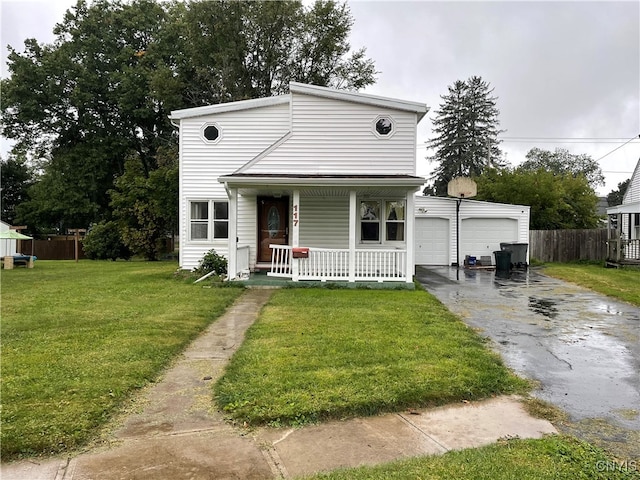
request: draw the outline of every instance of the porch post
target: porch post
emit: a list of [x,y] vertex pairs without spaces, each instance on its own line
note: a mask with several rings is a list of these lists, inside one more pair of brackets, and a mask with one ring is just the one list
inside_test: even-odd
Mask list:
[[414,253],[414,247],[415,243],[414,239],[415,213],[415,196],[413,191],[409,191],[406,196],[406,210],[405,214],[406,228],[406,262],[405,270],[406,274],[406,283],[412,283],[415,274]]
[[[293,207],[292,224],[292,247],[299,247],[299,234],[300,212],[300,190],[294,190],[293,192],[292,209]],[[291,258],[292,264],[292,281],[299,281],[299,259]]]
[[238,192],[237,188],[228,188],[229,204],[228,246],[228,279],[233,281],[237,276],[237,204]]
[[349,254],[348,259],[349,263],[348,282],[355,282],[356,276],[356,240],[357,218],[357,212],[356,191],[352,189],[349,193]]

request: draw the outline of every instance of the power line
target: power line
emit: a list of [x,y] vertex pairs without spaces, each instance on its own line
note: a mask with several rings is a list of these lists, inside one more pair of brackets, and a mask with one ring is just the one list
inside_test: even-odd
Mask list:
[[640,135],[633,137],[621,145],[612,150],[596,160],[596,162],[598,162],[609,155],[613,153],[627,144],[631,142],[637,138],[640,137]]

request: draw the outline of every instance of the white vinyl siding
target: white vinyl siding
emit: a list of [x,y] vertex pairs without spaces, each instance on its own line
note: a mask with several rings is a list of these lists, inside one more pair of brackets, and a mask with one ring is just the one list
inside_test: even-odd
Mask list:
[[[180,120],[180,236],[181,240],[180,255],[181,268],[190,269],[197,267],[199,261],[206,252],[212,249],[223,255],[228,255],[228,239],[211,239],[207,241],[190,241],[189,200],[203,198],[226,198],[225,186],[217,181],[220,176],[231,174],[273,144],[290,129],[290,111],[288,102],[253,109],[233,111],[184,119]],[[217,124],[222,132],[220,139],[214,143],[205,141],[202,136],[203,127],[213,123]],[[238,206],[241,212],[245,212],[247,208]]]
[[628,204],[638,202],[640,202],[640,160],[639,160],[632,175],[628,188],[624,195],[622,204]]
[[300,197],[300,229],[299,242],[301,246],[309,247],[345,249],[349,247],[349,197]]
[[[503,204],[470,200],[462,200],[460,207],[459,217],[460,225],[460,265],[464,260],[465,255],[482,256],[492,255],[493,250],[499,250],[501,242],[529,243],[529,206]],[[416,249],[416,264],[448,265],[457,262],[456,257],[457,252],[456,199],[440,197],[416,196],[415,203],[416,227],[415,241]],[[438,233],[430,232],[427,228],[437,228],[446,229],[446,232]],[[425,247],[434,249],[441,248],[441,250],[428,253],[420,253]],[[420,219],[438,219],[427,225]],[[442,243],[446,235],[448,243],[445,247]],[[448,256],[447,262],[441,263],[444,255]],[[438,263],[421,263],[426,261]],[[420,237],[426,233],[427,237]]]
[[[320,174],[379,174],[395,175],[402,174],[415,175],[417,113],[299,94],[292,94],[292,135],[285,142],[248,169],[243,173]],[[392,117],[394,124],[394,133],[388,138],[382,138],[375,134],[375,121],[381,115]]]

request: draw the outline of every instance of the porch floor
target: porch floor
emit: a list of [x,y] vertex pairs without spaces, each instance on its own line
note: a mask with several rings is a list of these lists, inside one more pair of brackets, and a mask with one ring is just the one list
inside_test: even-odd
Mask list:
[[248,288],[269,288],[326,288],[330,289],[341,288],[373,289],[388,290],[415,290],[415,284],[403,282],[366,282],[328,281],[324,282],[318,281],[302,281],[294,282],[288,279],[270,276],[268,276],[266,270],[251,272],[250,276],[248,280],[239,280],[238,283],[242,284]]

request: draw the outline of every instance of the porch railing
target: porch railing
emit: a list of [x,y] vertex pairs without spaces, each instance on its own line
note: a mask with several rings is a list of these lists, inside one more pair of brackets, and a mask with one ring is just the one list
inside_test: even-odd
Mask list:
[[633,260],[640,261],[640,239],[632,239],[628,240],[621,238],[617,239],[612,239],[608,241],[608,259],[614,261]]
[[[345,281],[350,280],[349,266],[350,262],[350,253],[348,249],[338,249],[310,248],[308,257],[295,259],[291,255],[291,246],[281,245],[270,245],[272,252],[271,270],[267,275],[289,278],[294,278],[294,270],[292,262],[298,261],[297,276],[298,280]],[[355,260],[354,281],[407,281],[406,262],[407,250],[389,249],[361,249],[355,251]]]

